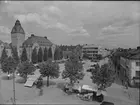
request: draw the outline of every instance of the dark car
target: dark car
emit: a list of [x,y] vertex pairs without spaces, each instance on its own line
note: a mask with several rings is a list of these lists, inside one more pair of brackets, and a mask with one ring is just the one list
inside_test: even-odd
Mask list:
[[87,72],[91,72],[92,71],[91,67],[90,69],[87,69]]
[[105,101],[104,101],[99,105],[114,105],[114,103]]

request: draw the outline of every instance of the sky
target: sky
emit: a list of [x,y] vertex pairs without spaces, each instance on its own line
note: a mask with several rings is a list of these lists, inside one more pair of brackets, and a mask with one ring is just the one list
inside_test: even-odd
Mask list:
[[63,44],[71,45],[82,44],[92,44],[99,45],[110,48],[122,47],[123,48],[132,48],[136,47],[140,45],[140,1],[0,1],[0,40],[7,42],[11,42],[11,31],[17,19],[20,20],[22,26],[26,34],[26,39],[32,34],[39,36],[47,36],[49,40],[58,45]]

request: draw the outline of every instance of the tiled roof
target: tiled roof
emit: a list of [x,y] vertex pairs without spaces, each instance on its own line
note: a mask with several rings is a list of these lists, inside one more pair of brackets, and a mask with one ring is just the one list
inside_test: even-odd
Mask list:
[[129,59],[140,60],[140,49],[133,49],[129,51],[128,51],[126,56],[125,57]]
[[32,34],[31,37],[28,38],[23,44],[23,46],[26,46],[31,45],[31,46],[35,43],[37,43],[41,46],[50,46],[54,44],[49,40],[48,41],[47,37],[36,36]]
[[11,34],[16,33],[20,33],[25,34],[25,33],[21,25],[19,20],[17,20],[11,32]]

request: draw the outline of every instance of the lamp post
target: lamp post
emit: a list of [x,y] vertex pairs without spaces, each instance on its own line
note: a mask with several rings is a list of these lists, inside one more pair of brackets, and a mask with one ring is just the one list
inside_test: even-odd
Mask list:
[[13,70],[13,105],[16,105],[15,92],[15,70]]

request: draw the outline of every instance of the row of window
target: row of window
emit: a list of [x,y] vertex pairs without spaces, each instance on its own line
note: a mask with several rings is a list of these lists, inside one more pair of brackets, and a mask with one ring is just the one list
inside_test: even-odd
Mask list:
[[140,71],[136,71],[136,77],[140,77]]
[[140,66],[140,62],[136,62],[136,66]]
[[98,49],[98,47],[90,47],[88,48],[82,48],[85,49]]
[[83,51],[83,53],[98,53],[98,51]]

